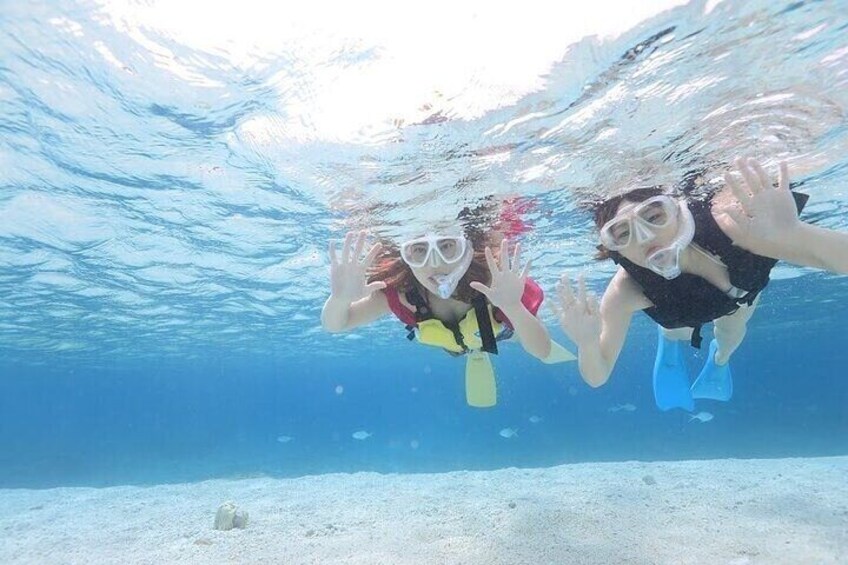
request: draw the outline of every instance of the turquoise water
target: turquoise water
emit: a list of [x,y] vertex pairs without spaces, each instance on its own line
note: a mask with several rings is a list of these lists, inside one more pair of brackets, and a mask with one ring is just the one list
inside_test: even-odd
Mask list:
[[[212,11],[204,23],[180,19],[160,5],[91,3],[0,8],[0,451],[0,487],[154,483],[261,474],[281,476],[356,470],[412,472],[552,465],[578,461],[845,455],[846,445],[848,278],[780,265],[733,363],[736,388],[733,402],[698,405],[716,416],[708,423],[689,422],[688,414],[657,412],[649,385],[656,331],[640,315],[609,385],[595,391],[582,384],[575,365],[543,366],[507,344],[496,361],[500,391],[499,407],[481,412],[464,406],[462,362],[406,341],[403,326],[389,319],[344,336],[322,333],[318,316],[328,290],[326,242],[358,227],[389,237],[418,222],[452,218],[463,208],[491,198],[516,201],[522,210],[523,240],[535,277],[549,293],[562,271],[586,271],[595,290],[602,290],[613,268],[590,260],[596,241],[579,203],[629,183],[673,183],[694,170],[714,179],[736,154],[754,155],[770,165],[787,158],[799,189],[812,195],[804,217],[817,225],[848,230],[848,40],[848,6],[843,2],[724,2],[661,9],[613,37],[505,36],[459,54],[433,46],[425,55],[409,55],[398,35],[378,34],[359,20],[284,32],[272,42],[261,25],[252,34],[208,39],[226,27],[226,13]],[[431,63],[408,76],[396,75],[406,60]],[[506,427],[519,430],[513,439],[498,435]],[[703,361],[703,353],[692,356],[693,374]],[[358,430],[374,434],[364,441],[351,437]],[[548,316],[553,337],[565,339]]]

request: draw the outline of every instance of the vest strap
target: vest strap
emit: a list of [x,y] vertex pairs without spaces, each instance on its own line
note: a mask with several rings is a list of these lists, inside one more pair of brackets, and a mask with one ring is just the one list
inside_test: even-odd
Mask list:
[[474,308],[482,343],[482,351],[493,354],[498,354],[498,349],[497,344],[488,310],[486,297],[479,295],[471,302]]
[[693,328],[693,330],[690,342],[691,346],[700,349],[702,342],[702,337],[701,333],[702,325],[700,324]]

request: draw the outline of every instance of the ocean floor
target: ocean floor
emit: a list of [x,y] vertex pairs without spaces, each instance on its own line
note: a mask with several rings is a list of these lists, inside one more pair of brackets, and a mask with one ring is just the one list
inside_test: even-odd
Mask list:
[[[290,479],[255,478],[145,487],[26,489],[0,490],[0,563],[68,564],[257,563],[308,564],[547,564],[614,563],[795,564],[848,563],[848,457],[812,459],[730,460],[643,463],[637,462],[565,465],[553,468],[410,475],[338,474]],[[217,507],[229,499],[251,515],[245,530],[216,531],[212,528]]]

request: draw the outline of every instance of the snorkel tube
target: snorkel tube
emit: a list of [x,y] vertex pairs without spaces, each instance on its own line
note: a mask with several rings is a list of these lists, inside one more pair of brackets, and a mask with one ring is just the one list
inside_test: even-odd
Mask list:
[[464,255],[454,270],[445,275],[437,275],[434,278],[438,286],[438,294],[443,299],[447,299],[451,297],[455,291],[460,281],[467,271],[473,259],[473,250],[470,242],[467,243]]
[[678,201],[680,226],[677,237],[667,246],[653,253],[646,258],[647,267],[654,272],[668,280],[674,279],[681,274],[680,261],[680,253],[692,242],[695,231],[695,222],[690,210],[683,201]]

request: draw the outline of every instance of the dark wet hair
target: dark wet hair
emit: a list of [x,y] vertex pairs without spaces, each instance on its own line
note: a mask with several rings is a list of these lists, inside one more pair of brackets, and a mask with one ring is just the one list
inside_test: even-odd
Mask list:
[[[614,218],[621,203],[625,201],[632,202],[642,202],[656,196],[669,193],[668,189],[662,186],[650,186],[637,188],[620,195],[588,205],[592,212],[596,228],[599,231],[609,221]],[[598,252],[594,255],[596,260],[604,260],[610,258],[610,251],[600,243],[597,247]]]

